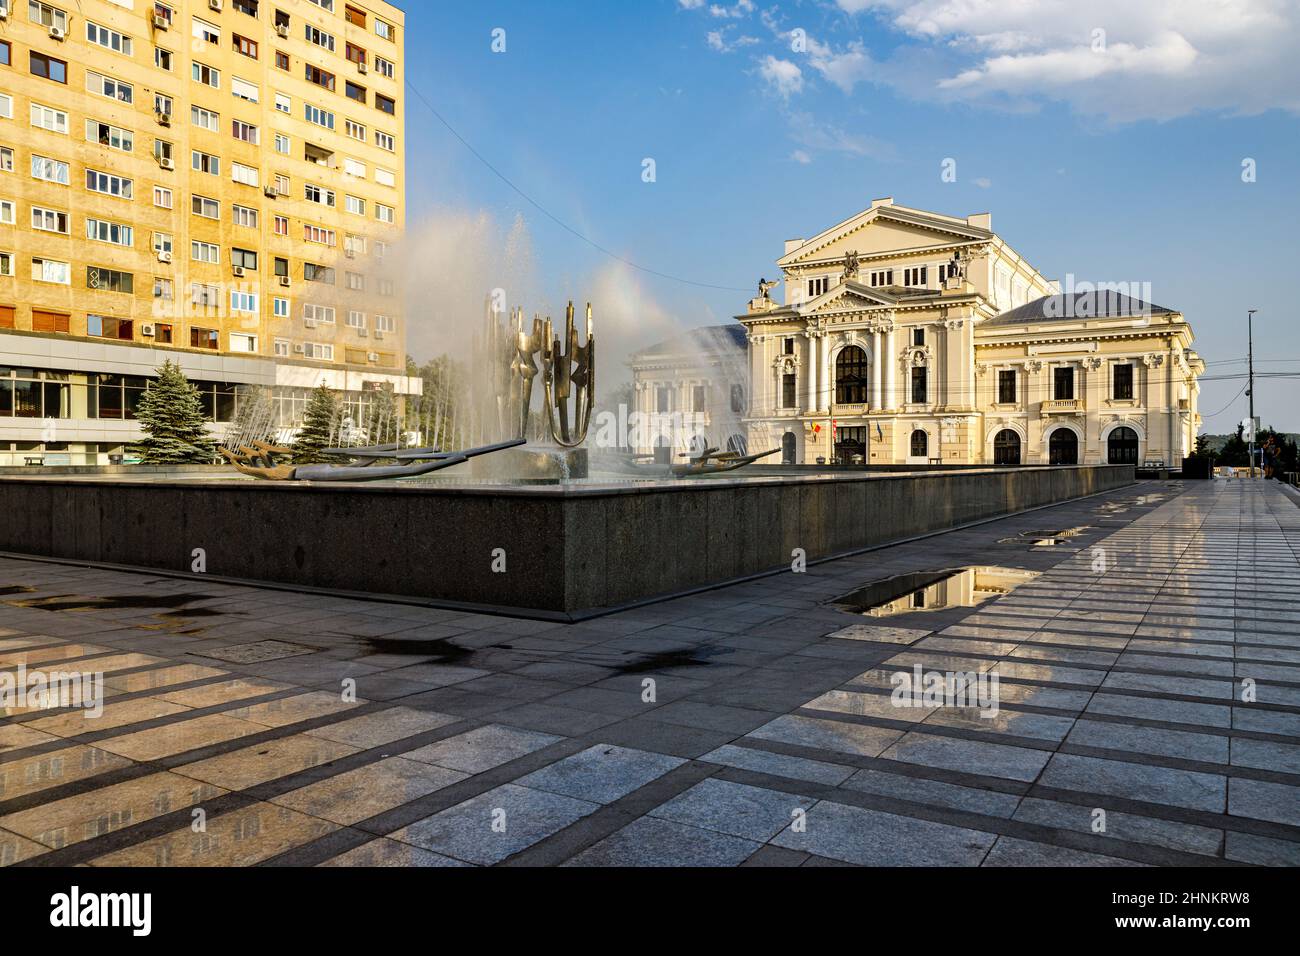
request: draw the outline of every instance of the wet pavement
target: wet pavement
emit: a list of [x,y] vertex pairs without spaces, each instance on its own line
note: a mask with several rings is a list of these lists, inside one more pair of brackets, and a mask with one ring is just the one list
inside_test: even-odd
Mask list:
[[[1300,864],[1300,506],[1274,483],[1143,483],[1128,489],[573,625],[547,623],[0,558],[0,691],[21,674],[102,674],[102,713],[6,697],[0,715],[0,865],[205,865],[1149,865]],[[913,583],[883,617],[837,607],[845,595],[891,577]],[[1057,529],[1072,531],[1055,546],[1034,546]],[[915,681],[912,694],[895,693],[902,674]]]

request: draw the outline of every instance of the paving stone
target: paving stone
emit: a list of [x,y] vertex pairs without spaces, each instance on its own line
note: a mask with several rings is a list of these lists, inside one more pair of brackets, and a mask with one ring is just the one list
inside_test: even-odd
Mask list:
[[835,752],[875,757],[903,734],[899,731],[837,721],[790,715],[777,718],[752,732],[747,736]]
[[1225,853],[1225,859],[1258,865],[1294,867],[1300,866],[1300,843],[1253,834],[1242,833],[1230,830],[1227,834]]
[[1097,748],[1161,755],[1210,763],[1227,764],[1229,754],[1229,739],[1225,737],[1122,723],[1095,721],[1082,719],[1077,722],[1067,738],[1067,743]]
[[1065,754],[1056,754],[1051,758],[1039,781],[1042,785],[1059,789],[1111,795],[1133,800],[1220,813],[1224,811],[1226,796],[1226,778],[1220,775],[1161,767],[1147,764]]
[[521,786],[563,794],[601,803],[610,803],[654,780],[685,762],[682,758],[603,744],[599,744],[551,764],[516,781]]
[[1002,777],[1028,782],[1036,778],[1051,756],[1052,752],[1002,744],[915,732],[911,732],[880,754],[883,759],[894,760],[974,774]]
[[534,731],[496,725],[488,725],[437,742],[404,754],[409,759],[434,764],[468,773],[480,773],[516,759],[560,741],[562,737]]
[[791,823],[800,812],[805,813],[814,805],[815,799],[773,790],[713,779],[706,779],[651,811],[651,816],[735,836],[762,843],[766,842]]
[[841,784],[855,772],[853,768],[830,763],[729,744],[699,757],[700,761],[713,763],[791,779],[806,780],[833,786]]
[[846,789],[862,791],[912,802],[969,811],[1002,818],[1010,818],[1021,800],[1021,795],[947,783],[935,780],[863,768],[841,785]]
[[1280,783],[1240,778],[1231,778],[1228,787],[1228,813],[1233,816],[1246,817],[1296,826],[1300,826],[1300,787]]
[[642,817],[584,851],[567,862],[565,866],[662,867],[738,866],[761,848],[761,844],[705,829],[701,829],[647,816]]
[[[1093,807],[1036,798],[1026,797],[1015,811],[1013,820],[1043,824],[1067,830],[1136,843],[1163,847],[1211,856],[1218,855],[1223,845],[1223,832],[1218,829],[1106,809],[1104,818],[1098,818]],[[1095,828],[1099,819],[1104,819],[1104,832]]]
[[598,809],[598,804],[508,783],[390,834],[391,838],[465,862],[487,865],[498,863],[569,826]]
[[981,865],[988,867],[1024,867],[1029,866],[1084,867],[1146,866],[1142,863],[1073,849],[1009,837],[1001,835]]
[[995,841],[995,834],[825,801],[815,805],[806,817],[806,830],[800,832],[788,827],[771,841],[777,845],[864,866],[977,866]]

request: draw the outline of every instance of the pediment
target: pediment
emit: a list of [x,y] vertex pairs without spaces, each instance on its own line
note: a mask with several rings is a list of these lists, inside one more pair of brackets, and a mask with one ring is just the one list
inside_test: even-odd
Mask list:
[[805,304],[800,310],[804,314],[819,314],[866,310],[895,307],[899,299],[885,293],[862,286],[858,283],[850,280],[836,286],[823,295]]
[[963,221],[892,206],[881,206],[867,210],[809,240],[778,261],[778,265],[785,267],[818,260],[842,258],[852,250],[862,257],[947,246],[957,243],[988,240],[992,234],[987,230],[972,226]]

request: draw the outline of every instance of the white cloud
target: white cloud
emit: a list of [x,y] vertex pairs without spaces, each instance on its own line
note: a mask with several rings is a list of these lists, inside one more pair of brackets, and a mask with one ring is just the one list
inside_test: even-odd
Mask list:
[[791,155],[791,159],[798,163],[806,165],[812,163],[812,157],[808,152],[802,149],[796,149]]
[[785,116],[790,137],[801,147],[797,152],[811,157],[817,153],[829,152],[888,162],[896,161],[897,155],[894,145],[881,140],[843,129],[821,116],[805,111],[791,111]]
[[1300,3],[1281,0],[1039,0],[835,0],[840,9],[851,14],[872,14],[915,42],[915,49],[930,58],[924,82],[906,72],[918,59],[907,50],[884,66],[853,59],[854,47],[813,57],[813,67],[846,92],[865,79],[904,86],[909,93],[1015,106],[1051,99],[1067,102],[1080,112],[1120,121],[1172,118],[1203,110],[1249,114],[1280,108],[1300,113]]
[[802,71],[798,65],[788,60],[779,59],[769,54],[760,62],[759,73],[771,89],[787,101],[790,96],[802,92],[804,84]]
[[980,177],[972,180],[974,185],[982,189],[986,189],[991,188],[992,184],[991,180],[985,177]]
[[716,18],[724,18],[737,19],[748,17],[756,9],[753,0],[739,0],[734,6],[728,7],[715,4],[709,6],[709,14]]
[[704,6],[705,0],[678,0],[679,9],[691,10],[698,9]]
[[723,53],[729,53],[741,48],[757,44],[762,41],[755,37],[742,34],[734,39],[729,39],[726,34],[726,28],[718,31],[711,31],[706,34],[706,43],[713,50]]

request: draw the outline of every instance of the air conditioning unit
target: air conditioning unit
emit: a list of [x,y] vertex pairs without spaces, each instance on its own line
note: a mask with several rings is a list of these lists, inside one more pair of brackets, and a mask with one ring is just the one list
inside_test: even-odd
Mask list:
[[384,338],[384,332],[377,330],[374,333],[374,339],[377,341],[382,341]]
[[158,123],[163,126],[171,126],[171,113],[163,110],[156,110],[156,118]]
[[169,251],[160,251],[158,254],[158,258],[161,263],[169,264],[173,262],[173,253]]
[[151,324],[146,324],[142,326],[142,335],[145,337],[155,337],[155,326]]
[[357,254],[355,249],[350,248],[345,249],[345,254],[346,258],[351,259],[355,259]]
[[164,16],[155,14],[152,19],[152,24],[155,29],[164,31],[168,30],[170,26],[170,22],[168,18]]
[[276,33],[283,38],[288,38],[290,33],[290,28],[288,24],[276,24],[275,29]]
[[357,66],[358,72],[362,74],[368,74],[368,67],[367,63],[363,61],[358,61]]
[[367,360],[373,363],[378,362],[380,357],[378,353],[370,352],[367,356]]
[[9,10],[7,5],[0,5],[0,21],[6,21],[9,16]]
[[279,194],[273,186],[268,186],[264,191],[265,196],[270,199],[277,199]]
[[317,320],[310,318],[305,318],[304,323],[305,327],[309,329],[313,329],[317,327]]
[[368,329],[364,327],[357,328],[357,333],[359,337],[368,337]]
[[219,12],[222,10],[222,0],[208,0],[209,8],[214,11]]
[[246,273],[245,269],[241,266],[234,266],[232,270],[234,276],[240,278],[244,277]]
[[167,170],[174,170],[175,166],[174,159],[164,157],[159,159],[159,164],[162,169]]
[[286,288],[290,287],[290,278],[287,276],[280,276],[279,279],[279,283],[281,286]]
[[64,29],[56,26],[51,26],[48,34],[50,38],[58,41],[62,41],[66,39],[66,33]]
[[295,354],[305,354],[305,345],[301,344],[296,344],[293,349]]

